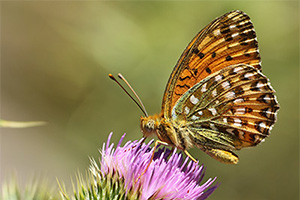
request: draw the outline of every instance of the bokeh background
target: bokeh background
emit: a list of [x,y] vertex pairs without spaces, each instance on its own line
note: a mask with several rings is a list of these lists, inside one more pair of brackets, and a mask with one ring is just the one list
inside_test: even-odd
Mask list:
[[1,1],[1,118],[16,121],[47,121],[47,125],[38,127],[19,129],[1,128],[1,185],[7,176],[15,172],[23,185],[34,175],[42,175],[56,186],[56,177],[70,186],[70,178],[78,171],[84,172],[89,166],[89,157],[99,157],[98,150],[106,140],[109,133],[114,132],[112,140],[117,143],[123,133],[127,134],[125,140],[133,140],[140,139],[142,135],[139,129],[139,119],[141,112],[117,85],[108,78],[107,74],[122,72],[137,91],[150,114],[160,112],[161,102],[165,86],[172,70],[183,50],[193,37],[209,22],[229,11],[239,9],[250,15],[257,33],[263,64],[263,72],[269,77],[274,88],[281,106],[276,124],[269,139],[258,147],[239,151],[240,162],[237,166],[227,165],[217,162],[196,148],[190,153],[207,167],[206,178],[217,176],[221,185],[210,199],[241,199],[245,200],[298,199],[299,189],[299,1],[202,1],[128,2],[116,1],[84,2],[79,1],[69,2],[49,1],[45,2],[31,1]]

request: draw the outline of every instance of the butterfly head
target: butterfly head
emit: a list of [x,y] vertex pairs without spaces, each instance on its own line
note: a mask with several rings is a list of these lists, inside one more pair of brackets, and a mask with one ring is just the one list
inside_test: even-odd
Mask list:
[[143,133],[144,136],[146,137],[150,136],[154,134],[156,134],[156,130],[157,130],[160,124],[160,122],[158,121],[160,121],[158,116],[156,115],[152,116],[144,117],[143,116],[141,117],[140,122],[141,129]]

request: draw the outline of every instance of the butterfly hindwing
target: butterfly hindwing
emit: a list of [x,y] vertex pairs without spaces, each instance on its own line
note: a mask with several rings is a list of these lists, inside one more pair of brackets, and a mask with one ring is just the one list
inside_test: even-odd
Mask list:
[[[274,91],[270,85],[269,80],[257,69],[249,65],[241,64],[229,66],[213,74],[196,84],[183,94],[177,102],[172,110],[172,120],[179,121],[183,120],[186,121],[186,126],[195,134],[202,135],[201,130],[206,129],[212,130],[219,133],[220,138],[224,134],[228,136],[228,145],[231,141],[236,150],[248,146],[253,146],[261,142],[264,138],[268,136],[270,131],[276,120],[276,111],[280,108],[274,95]],[[216,140],[215,134],[206,134],[207,139]]]
[[250,65],[257,69],[261,69],[260,62],[260,55],[258,50],[258,46],[256,38],[256,34],[253,28],[253,25],[248,15],[240,11],[232,11],[216,19],[199,32],[190,43],[181,56],[170,77],[164,93],[162,108],[162,111],[165,117],[171,117],[171,111],[176,102],[184,93],[201,80],[227,66],[241,63]]

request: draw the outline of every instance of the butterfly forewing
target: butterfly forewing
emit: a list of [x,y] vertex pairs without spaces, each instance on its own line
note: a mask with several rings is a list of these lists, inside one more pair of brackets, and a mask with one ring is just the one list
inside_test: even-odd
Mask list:
[[[219,134],[219,137],[226,134],[236,149],[248,146],[253,146],[261,142],[261,140],[268,136],[270,131],[276,120],[276,112],[279,106],[274,95],[274,91],[270,85],[268,79],[257,69],[249,65],[241,64],[229,66],[209,76],[193,86],[184,94],[179,99],[172,110],[172,119],[176,121],[186,121],[186,125],[192,132],[200,134],[206,129],[212,130]],[[208,139],[215,140],[215,134],[211,133],[204,136]]]
[[162,107],[162,111],[165,117],[170,117],[172,108],[180,97],[182,95],[190,88],[201,80],[227,66],[242,63],[247,64],[260,70],[260,58],[256,36],[253,26],[248,15],[240,11],[233,11],[218,18],[212,22],[196,35],[181,56],[170,77],[164,95]]

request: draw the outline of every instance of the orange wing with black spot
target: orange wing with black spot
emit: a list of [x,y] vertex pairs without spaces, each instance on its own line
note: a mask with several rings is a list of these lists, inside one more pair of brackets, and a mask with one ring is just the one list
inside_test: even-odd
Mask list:
[[172,72],[166,87],[164,94],[162,106],[162,114],[166,117],[171,118],[171,111],[178,99],[188,90],[197,83],[211,74],[231,65],[238,64],[248,64],[260,70],[260,55],[258,49],[258,45],[254,28],[249,16],[241,11],[236,10],[228,13],[216,19],[208,25],[195,36],[184,51]]

